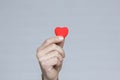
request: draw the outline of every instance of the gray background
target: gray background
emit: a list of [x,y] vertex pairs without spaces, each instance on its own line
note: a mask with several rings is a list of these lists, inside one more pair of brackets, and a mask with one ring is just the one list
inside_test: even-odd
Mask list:
[[41,73],[38,62],[36,58],[36,48],[47,38],[54,36],[54,28],[57,26],[68,26],[70,30],[69,36],[67,37],[64,49],[66,53],[66,58],[64,63],[63,68],[60,74],[60,80],[120,80],[120,0],[0,0],[0,80],[40,80]]

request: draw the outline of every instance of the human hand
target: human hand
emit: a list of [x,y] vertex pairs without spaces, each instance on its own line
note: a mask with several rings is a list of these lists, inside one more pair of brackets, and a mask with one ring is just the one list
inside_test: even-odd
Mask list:
[[44,43],[37,49],[37,53],[36,55],[40,65],[42,73],[42,79],[45,80],[58,80],[60,70],[61,70],[64,57],[65,57],[65,54],[63,48],[64,42],[64,38],[60,36],[55,36],[57,37],[50,38],[44,41]]

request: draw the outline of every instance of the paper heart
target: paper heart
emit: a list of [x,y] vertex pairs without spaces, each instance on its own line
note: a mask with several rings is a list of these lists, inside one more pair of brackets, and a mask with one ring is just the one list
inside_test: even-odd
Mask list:
[[68,31],[69,31],[67,27],[57,27],[56,26],[55,31],[56,36],[63,36],[64,38],[68,35]]

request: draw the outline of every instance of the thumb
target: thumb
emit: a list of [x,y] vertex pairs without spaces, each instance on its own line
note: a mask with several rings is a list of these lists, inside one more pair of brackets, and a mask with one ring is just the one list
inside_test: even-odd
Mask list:
[[56,44],[59,46],[63,48],[65,42],[65,38],[62,42]]

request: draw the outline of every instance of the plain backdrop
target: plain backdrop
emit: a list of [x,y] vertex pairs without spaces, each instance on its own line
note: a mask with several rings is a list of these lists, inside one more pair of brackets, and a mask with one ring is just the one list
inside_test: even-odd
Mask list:
[[40,80],[41,74],[40,68],[38,62],[36,58],[36,48],[40,46],[43,41],[48,38],[55,36],[54,31],[55,26],[69,26],[70,31],[65,43],[64,49],[66,53],[66,56],[62,70],[60,73],[60,80],[120,80],[120,0],[0,0],[0,80]]

